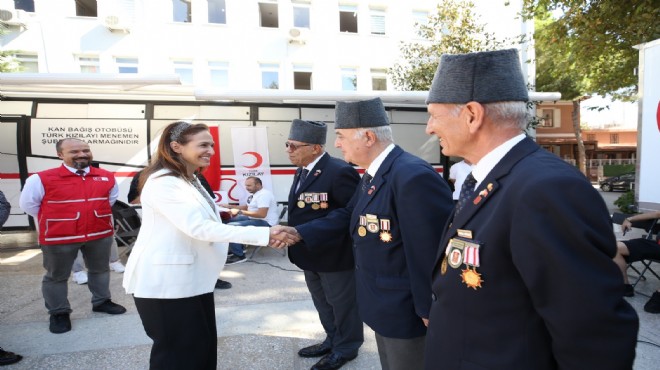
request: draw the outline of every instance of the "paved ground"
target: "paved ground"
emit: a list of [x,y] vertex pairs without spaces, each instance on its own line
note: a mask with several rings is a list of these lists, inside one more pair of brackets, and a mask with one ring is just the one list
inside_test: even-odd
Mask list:
[[[111,289],[114,301],[127,307],[128,311],[125,315],[111,316],[91,311],[90,294],[87,287],[69,283],[69,297],[74,311],[72,315],[73,331],[55,336],[48,331],[48,320],[40,290],[42,271],[40,250],[35,248],[34,234],[5,232],[0,236],[0,346],[23,355],[24,360],[6,369],[147,369],[151,341],[144,333],[132,299],[123,293],[121,286],[122,274],[111,273]],[[315,363],[315,359],[301,359],[296,354],[298,349],[322,339],[323,333],[305,285],[302,273],[283,256],[274,250],[263,248],[252,261],[227,267],[221,276],[235,285],[231,290],[216,290],[215,297],[219,339],[218,369],[288,369],[308,369]],[[635,370],[657,369],[660,362],[660,315],[646,314],[642,308],[649,294],[660,286],[660,282],[653,278],[638,284],[636,296],[628,299],[639,313],[641,324]],[[380,369],[373,332],[365,326],[365,342],[357,359],[347,364],[343,369]],[[605,195],[616,200],[616,193]],[[625,237],[636,237],[635,232]]]

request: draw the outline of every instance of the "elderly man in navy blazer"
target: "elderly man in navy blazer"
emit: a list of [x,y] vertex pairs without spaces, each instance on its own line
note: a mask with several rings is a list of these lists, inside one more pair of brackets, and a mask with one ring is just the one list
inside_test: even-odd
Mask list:
[[[324,357],[311,368],[315,370],[322,370],[339,368],[349,359],[355,358],[364,340],[363,327],[357,308],[355,286],[354,263],[351,238],[347,229],[343,229],[339,234],[336,242],[311,247],[302,241],[289,248],[289,259],[304,271],[305,280],[313,300],[326,335],[323,342],[302,349],[297,353],[302,357]],[[292,124],[286,146],[290,162],[298,167],[288,198],[288,225],[295,226],[325,216],[333,210],[345,207],[352,197],[360,178],[356,170],[344,161],[330,156],[324,149],[327,133],[327,126],[324,122],[307,121],[295,119]]]
[[442,56],[427,101],[430,116],[426,133],[437,136],[444,155],[463,157],[474,163],[452,219],[447,223],[433,273],[433,298],[426,344],[425,369],[632,369],[639,322],[636,313],[623,298],[623,286],[620,275],[612,259],[616,252],[611,220],[603,200],[583,174],[557,156],[545,150],[526,137],[528,92],[521,72],[517,49]]
[[337,138],[334,146],[340,148],[346,160],[366,169],[358,190],[347,207],[333,211],[328,216],[296,227],[297,231],[308,246],[321,245],[349,230],[353,240],[358,307],[362,320],[375,331],[382,369],[397,370],[421,369],[423,365],[423,352],[427,320],[431,302],[430,275],[433,261],[438,251],[442,228],[453,207],[450,187],[428,163],[406,152],[394,144],[387,114],[380,98],[363,101],[337,103],[335,123]]

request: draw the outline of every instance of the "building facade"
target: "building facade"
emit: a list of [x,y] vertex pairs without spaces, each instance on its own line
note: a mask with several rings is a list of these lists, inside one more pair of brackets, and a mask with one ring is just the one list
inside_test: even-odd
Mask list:
[[[439,1],[423,0],[400,1],[396,0],[70,0],[0,0],[0,17],[9,28],[9,33],[0,38],[0,49],[15,51],[26,72],[57,73],[178,73],[184,85],[235,90],[279,89],[286,90],[359,91],[394,90],[386,72],[399,59],[400,42],[423,41],[416,36],[415,23],[425,23]],[[517,17],[523,0],[507,1],[508,5],[488,0],[477,0],[475,10],[483,15],[481,21],[500,37],[511,37],[522,34],[532,34],[532,22],[524,22]],[[533,77],[533,64],[525,64],[527,74]],[[522,60],[533,59],[523,47]]]

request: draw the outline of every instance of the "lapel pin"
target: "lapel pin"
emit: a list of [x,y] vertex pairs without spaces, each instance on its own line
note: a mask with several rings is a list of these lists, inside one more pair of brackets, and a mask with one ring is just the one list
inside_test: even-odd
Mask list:
[[322,170],[318,169],[317,169],[314,174],[315,177],[321,174]]
[[370,195],[375,191],[376,187],[372,185],[369,189],[368,191],[368,195]]

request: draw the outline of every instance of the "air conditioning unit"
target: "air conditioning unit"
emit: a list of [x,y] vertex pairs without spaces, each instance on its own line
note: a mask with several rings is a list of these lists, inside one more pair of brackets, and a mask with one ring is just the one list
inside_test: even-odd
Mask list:
[[17,25],[21,26],[25,25],[25,23],[28,17],[25,11],[18,9],[19,10],[13,9],[0,9],[0,22],[9,25]]
[[104,25],[111,31],[118,31],[128,33],[130,30],[130,25],[126,22],[125,17],[120,16],[116,15],[109,15],[104,18]]
[[307,31],[309,30],[298,28],[291,28],[288,33],[288,37],[289,43],[292,43],[305,44],[307,40]]

